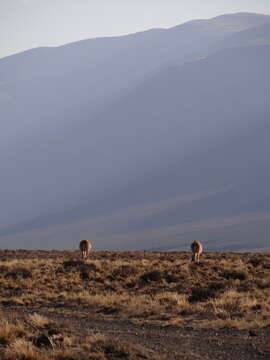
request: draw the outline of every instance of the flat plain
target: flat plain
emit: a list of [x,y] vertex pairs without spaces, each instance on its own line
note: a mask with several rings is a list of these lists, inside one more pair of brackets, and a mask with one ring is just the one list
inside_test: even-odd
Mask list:
[[204,253],[199,263],[192,263],[190,252],[92,252],[86,262],[81,262],[79,251],[46,251],[0,250],[0,312],[2,323],[0,330],[0,358],[4,360],[39,360],[50,359],[54,360],[115,359],[210,359],[270,359],[270,353],[270,253]]

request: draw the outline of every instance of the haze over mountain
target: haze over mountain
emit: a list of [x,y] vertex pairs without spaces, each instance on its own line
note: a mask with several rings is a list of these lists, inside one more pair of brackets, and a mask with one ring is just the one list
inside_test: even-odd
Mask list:
[[2,169],[1,184],[1,247],[47,248],[73,248],[80,237],[93,238],[97,249],[117,249],[184,248],[194,236],[199,237],[212,249],[247,249],[268,247],[270,208],[270,197],[268,186],[270,175],[268,156],[269,151],[270,79],[270,16],[241,13],[222,16],[209,20],[196,20],[167,30],[157,29],[122,37],[87,40],[57,48],[35,49],[0,60],[0,97],[2,126],[0,152]]

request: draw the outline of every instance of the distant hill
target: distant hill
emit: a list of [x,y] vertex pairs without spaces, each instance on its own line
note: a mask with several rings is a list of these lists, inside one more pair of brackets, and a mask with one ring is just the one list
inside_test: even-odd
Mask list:
[[258,241],[258,248],[266,248],[269,231],[267,223],[270,212],[268,144],[270,105],[270,45],[270,16],[242,13],[186,23],[168,30],[158,29],[122,37],[89,40],[57,48],[37,49],[0,60],[0,98],[4,111],[0,154],[3,173],[1,186],[2,210],[0,237],[2,247],[40,247],[71,248],[79,237],[93,237],[97,248],[124,249],[183,248],[192,237],[203,237],[212,249],[236,249],[255,248],[253,240],[260,225],[263,230]]

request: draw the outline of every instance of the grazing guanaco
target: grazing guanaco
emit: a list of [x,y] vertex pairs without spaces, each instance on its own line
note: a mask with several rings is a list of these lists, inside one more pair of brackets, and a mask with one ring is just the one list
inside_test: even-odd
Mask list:
[[88,240],[81,240],[79,246],[81,253],[83,261],[85,261],[87,258],[89,254],[92,247],[91,242]]
[[203,247],[200,241],[196,240],[194,240],[191,245],[192,257],[192,261],[199,262],[199,260],[200,256],[203,251]]

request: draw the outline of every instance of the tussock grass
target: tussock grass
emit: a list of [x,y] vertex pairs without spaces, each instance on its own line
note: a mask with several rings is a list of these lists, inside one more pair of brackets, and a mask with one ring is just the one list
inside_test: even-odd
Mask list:
[[15,323],[11,323],[4,319],[3,320],[3,315],[0,317],[2,318],[1,322],[0,331],[0,345],[8,345],[13,342],[15,338],[24,335],[24,328],[20,326],[21,325]]
[[6,350],[4,355],[7,360],[15,360],[13,359],[20,360],[41,360],[42,358],[38,353],[34,346],[31,342],[24,339],[17,339],[9,345]]
[[[133,360],[142,359],[149,360],[153,359],[162,360],[163,358],[154,352],[139,345],[117,339],[110,338],[99,333],[81,337],[81,335],[76,333],[76,329],[64,327],[60,329],[57,334],[50,336],[39,332],[40,329],[34,329],[29,325],[29,321],[40,327],[44,327],[47,323],[47,319],[38,314],[35,314],[25,318],[20,319],[20,323],[13,323],[5,319],[1,335],[6,340],[1,342],[0,355],[1,360],[84,360],[88,359],[111,360],[120,359]],[[71,336],[66,335],[66,332],[74,334]],[[15,329],[19,326],[21,330],[20,332]]]
[[40,328],[48,327],[51,323],[51,321],[46,317],[37,313],[35,313],[29,316],[30,323],[31,322],[35,327]]

